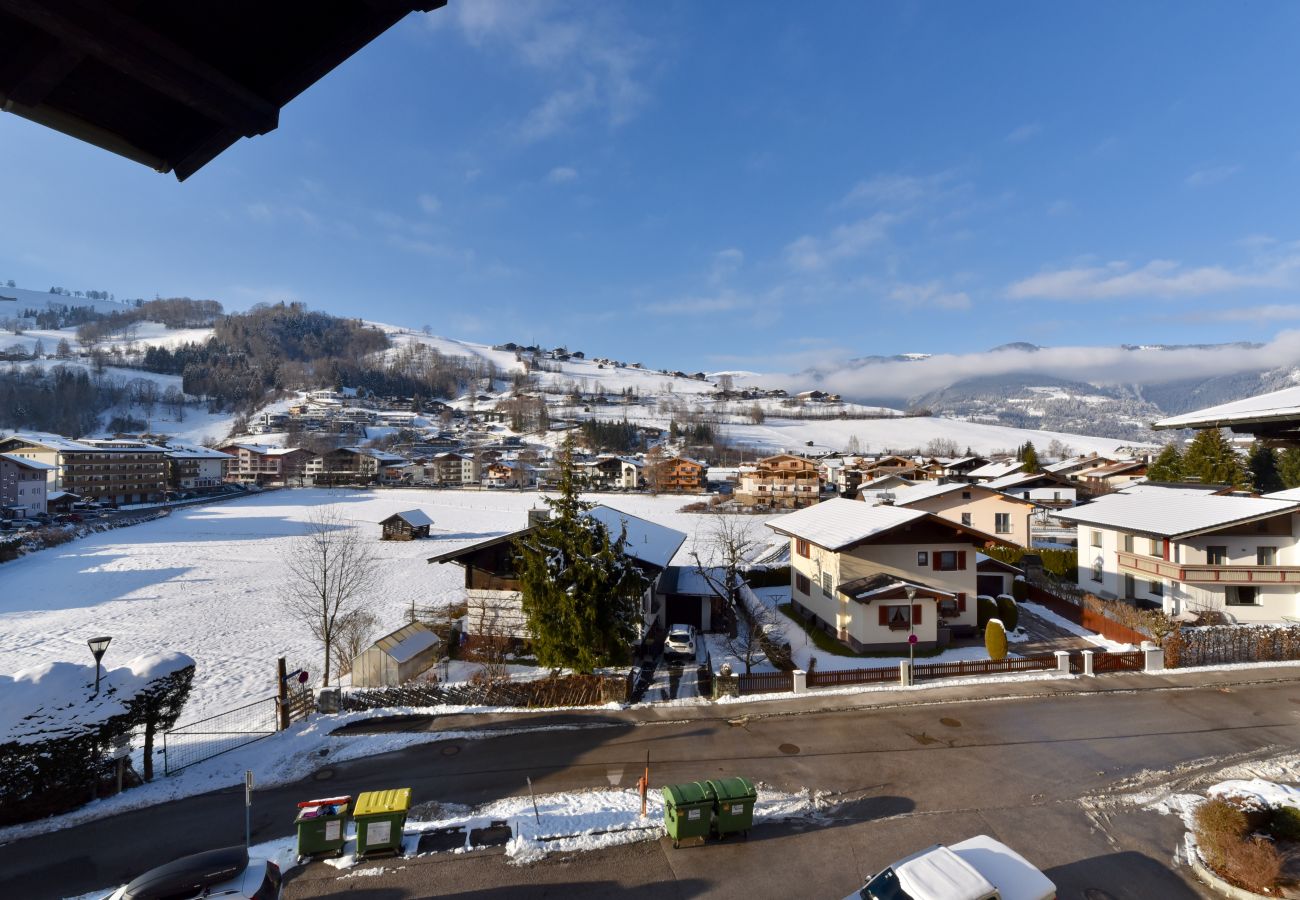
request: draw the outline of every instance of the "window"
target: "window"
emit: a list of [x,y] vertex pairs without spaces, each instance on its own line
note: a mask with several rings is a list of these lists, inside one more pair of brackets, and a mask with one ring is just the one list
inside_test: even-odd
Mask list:
[[833,597],[835,592],[831,574],[827,572],[823,572],[821,576],[821,584],[823,592],[829,597]]
[[1208,565],[1224,565],[1228,564],[1227,546],[1206,546],[1206,560]]
[[950,551],[935,551],[933,557],[933,566],[934,570],[946,571],[965,570],[965,551]]
[[972,513],[961,513],[961,525],[969,527],[972,525]]
[[968,490],[962,492],[961,496],[963,500],[968,500],[972,499],[972,492]]
[[1101,548],[1103,546],[1102,537],[1102,532],[1098,530],[1091,530],[1091,547]]
[[806,558],[810,558],[810,544],[806,539],[796,538],[796,553],[800,556]]
[[1011,526],[1011,518],[1009,513],[997,513],[995,516],[995,532],[1001,534],[1010,533],[1012,529]]
[[1157,538],[1149,538],[1149,555],[1163,557],[1163,544],[1161,540]]
[[1130,553],[1134,552],[1134,536],[1131,534],[1123,534],[1123,550]]
[[795,573],[795,588],[797,592],[806,595],[810,594],[810,579],[805,575],[801,573]]
[[1149,582],[1148,593],[1155,596],[1163,596],[1164,590],[1163,582],[1159,580],[1153,580]]
[[1097,559],[1092,563],[1091,570],[1091,581],[1099,583],[1103,581],[1103,565],[1101,560]]
[[1123,595],[1125,599],[1136,599],[1136,580],[1134,576],[1126,573],[1123,577]]
[[882,606],[882,621],[892,630],[909,630],[911,626],[911,610],[909,606],[904,605]]
[[929,567],[929,556],[928,551],[917,551],[917,563],[918,567]]
[[1259,606],[1259,597],[1258,588],[1253,586],[1231,585],[1227,587],[1226,604],[1230,606]]
[[1259,546],[1256,552],[1256,564],[1262,566],[1272,566],[1277,565],[1276,548],[1271,546]]

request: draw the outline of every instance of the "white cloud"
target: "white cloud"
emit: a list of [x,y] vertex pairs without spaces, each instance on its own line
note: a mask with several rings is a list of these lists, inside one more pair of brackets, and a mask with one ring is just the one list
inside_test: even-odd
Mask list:
[[1293,255],[1276,261],[1267,267],[1245,270],[1234,270],[1219,266],[1188,268],[1170,260],[1154,260],[1137,269],[1124,262],[1113,262],[1104,266],[1080,267],[1043,272],[1014,283],[1007,289],[1007,295],[1014,299],[1078,300],[1153,297],[1185,297],[1245,289],[1285,287],[1294,280],[1295,270],[1300,264],[1300,256]]
[[566,166],[559,166],[551,169],[546,177],[546,181],[551,184],[562,184],[572,182],[578,178],[578,173],[576,169]]
[[675,315],[695,313],[710,313],[727,312],[752,308],[755,304],[752,297],[729,290],[724,290],[714,296],[688,297],[672,300],[651,302],[640,307],[645,312],[656,315]]
[[794,268],[807,271],[823,269],[835,262],[860,256],[870,248],[886,239],[888,235],[888,230],[898,219],[896,215],[881,212],[861,220],[836,227],[826,237],[802,236],[786,246],[785,255],[788,262]]
[[435,214],[439,212],[442,204],[437,196],[429,193],[423,193],[418,196],[418,202],[422,210],[431,215]]
[[971,300],[966,292],[945,290],[940,281],[932,281],[922,284],[911,284],[901,283],[894,286],[889,293],[889,298],[909,310],[920,309],[934,309],[951,311],[966,310],[971,307]]
[[1240,321],[1251,322],[1300,320],[1300,304],[1270,304],[1247,307],[1241,307],[1206,311],[1190,314],[1188,318],[1199,321]]
[[711,269],[709,275],[709,282],[716,285],[728,279],[738,271],[744,262],[744,253],[737,248],[732,247],[719,251],[713,255]]
[[856,183],[840,201],[839,206],[882,206],[894,210],[932,201],[954,190],[961,190],[966,186],[954,184],[957,174],[955,170],[947,170],[929,175],[921,176],[894,173],[882,173]]
[[1210,186],[1223,182],[1241,170],[1239,165],[1225,165],[1198,169],[1187,176],[1185,180],[1186,185],[1193,188]]
[[1041,125],[1034,123],[1030,123],[1019,126],[1006,135],[1004,139],[1007,143],[1022,143],[1035,137],[1041,133],[1042,129]]

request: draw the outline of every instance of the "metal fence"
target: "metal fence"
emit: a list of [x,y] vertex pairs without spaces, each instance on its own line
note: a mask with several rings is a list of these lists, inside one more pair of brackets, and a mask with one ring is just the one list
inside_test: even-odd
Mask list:
[[197,763],[236,749],[277,733],[278,698],[269,697],[202,719],[181,725],[163,733],[164,773],[171,775]]

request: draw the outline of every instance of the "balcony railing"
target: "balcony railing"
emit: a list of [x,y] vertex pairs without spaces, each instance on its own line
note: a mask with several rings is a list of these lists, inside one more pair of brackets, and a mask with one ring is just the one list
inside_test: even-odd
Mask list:
[[1264,566],[1249,564],[1192,564],[1178,563],[1127,552],[1119,552],[1117,556],[1119,568],[1123,571],[1190,583],[1258,584],[1300,583],[1300,566]]

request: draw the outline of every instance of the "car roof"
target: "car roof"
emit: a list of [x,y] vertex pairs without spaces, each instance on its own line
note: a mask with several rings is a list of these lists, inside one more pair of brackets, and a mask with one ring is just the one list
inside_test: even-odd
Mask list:
[[182,896],[196,896],[206,888],[234,878],[247,869],[250,859],[245,847],[235,846],[202,852],[181,858],[146,872],[130,882],[122,896],[122,900],[160,900]]

